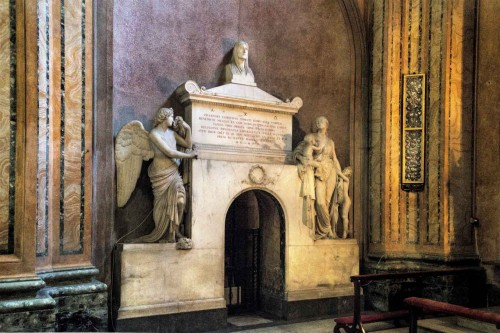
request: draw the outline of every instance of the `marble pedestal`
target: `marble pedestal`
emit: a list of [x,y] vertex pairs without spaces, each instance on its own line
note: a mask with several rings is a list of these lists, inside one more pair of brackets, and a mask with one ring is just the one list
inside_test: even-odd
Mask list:
[[223,279],[219,278],[223,270],[223,259],[220,252],[215,249],[199,249],[195,248],[188,251],[176,250],[175,244],[161,243],[159,244],[124,244],[121,255],[121,281],[120,308],[118,312],[118,319],[150,316],[215,309],[225,309],[225,302],[223,296]]
[[166,327],[171,327],[174,332],[181,332],[189,328],[196,331],[215,330],[226,326],[226,312],[225,301],[223,297],[223,281],[220,277],[223,273],[223,253],[214,248],[194,248],[188,251],[175,249],[175,244],[161,243],[157,244],[124,244],[121,249],[120,258],[121,258],[120,307],[118,311],[117,331],[160,331],[165,332]]

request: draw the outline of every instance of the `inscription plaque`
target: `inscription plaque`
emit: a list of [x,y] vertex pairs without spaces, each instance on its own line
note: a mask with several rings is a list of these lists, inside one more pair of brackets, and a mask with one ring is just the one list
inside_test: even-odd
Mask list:
[[278,113],[250,112],[242,110],[226,110],[216,107],[193,109],[192,120],[193,140],[200,143],[226,146],[250,148],[274,150],[291,150],[291,138],[292,126],[290,116]]
[[188,81],[176,89],[176,93],[185,108],[185,117],[192,130],[192,139],[197,149],[199,159],[208,159],[260,163],[287,163],[292,152],[292,129],[293,117],[304,104],[299,96],[289,100],[283,101],[254,86],[230,83],[207,90],[193,81]]

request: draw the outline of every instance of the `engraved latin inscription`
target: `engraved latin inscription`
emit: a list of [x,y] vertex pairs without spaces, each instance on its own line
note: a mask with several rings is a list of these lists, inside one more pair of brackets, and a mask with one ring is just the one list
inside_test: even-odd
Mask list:
[[267,113],[252,111],[245,111],[223,110],[215,108],[211,108],[197,111],[193,116],[193,134],[195,141],[201,143],[250,148],[277,150],[291,150],[291,119],[287,119],[287,115],[275,113]]

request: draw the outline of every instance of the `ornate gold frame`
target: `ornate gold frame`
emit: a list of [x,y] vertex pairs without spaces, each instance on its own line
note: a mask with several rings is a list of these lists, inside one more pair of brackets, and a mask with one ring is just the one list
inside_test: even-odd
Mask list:
[[402,129],[401,134],[401,188],[405,191],[422,191],[424,187],[425,177],[425,113],[426,87],[425,74],[403,74],[403,81],[402,113],[401,124]]

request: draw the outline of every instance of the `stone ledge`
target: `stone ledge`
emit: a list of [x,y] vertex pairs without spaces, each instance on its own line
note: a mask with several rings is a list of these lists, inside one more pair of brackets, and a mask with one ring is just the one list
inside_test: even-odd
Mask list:
[[43,272],[38,273],[38,276],[42,279],[47,283],[60,281],[67,280],[81,279],[86,278],[91,278],[98,275],[99,273],[98,269],[94,267],[86,267],[84,268],[68,269]]
[[52,287],[48,287],[43,289],[38,293],[41,295],[47,295],[53,297],[59,297],[64,296],[86,294],[106,292],[107,290],[107,285],[103,283],[98,281],[88,283],[72,285]]
[[41,279],[35,276],[35,278],[17,279],[2,279],[0,283],[0,294],[10,293],[14,293],[32,291],[37,291],[42,288],[47,284]]
[[205,160],[215,160],[229,162],[274,164],[292,165],[295,163],[291,161],[291,152],[287,151],[270,150],[262,149],[237,148],[229,146],[219,146],[196,144],[197,150],[199,154],[198,158]]
[[118,244],[118,250],[121,251],[136,251],[157,252],[172,250],[175,250],[176,246],[175,247],[175,243],[120,243],[122,244]]
[[31,311],[45,309],[53,309],[56,305],[56,301],[49,297],[44,298],[35,298],[15,300],[0,301],[0,313],[7,313],[18,312]]
[[213,299],[175,302],[159,304],[135,306],[121,307],[118,312],[118,320],[132,318],[153,316],[200,311],[226,308],[226,301],[222,298],[217,298]]
[[330,288],[327,287],[304,290],[290,291],[286,293],[285,299],[290,302],[291,301],[312,300],[317,299],[337,297],[346,296],[352,296],[354,293],[354,289],[352,284],[345,284],[343,285],[335,285],[334,287]]
[[337,238],[335,239],[316,239],[314,242],[314,246],[322,246],[341,245],[357,245],[357,240],[352,238],[346,239],[341,238]]

